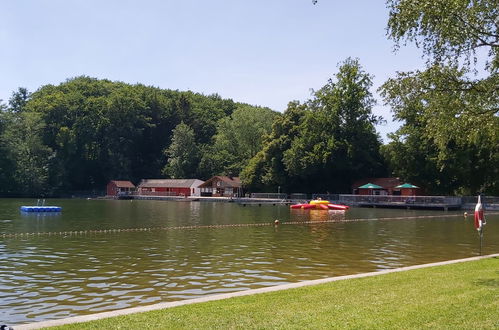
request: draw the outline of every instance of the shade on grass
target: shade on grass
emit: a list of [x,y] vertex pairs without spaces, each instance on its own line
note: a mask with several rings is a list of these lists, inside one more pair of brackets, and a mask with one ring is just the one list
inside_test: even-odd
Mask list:
[[61,329],[166,329],[190,328],[203,329],[209,328],[238,329],[257,328],[261,329],[278,328],[294,329],[313,328],[348,328],[405,329],[409,328],[468,329],[499,329],[499,258],[495,257],[481,260],[414,270],[371,277],[353,279],[312,286],[183,306],[173,308],[123,316],[85,323],[75,324],[57,327]]

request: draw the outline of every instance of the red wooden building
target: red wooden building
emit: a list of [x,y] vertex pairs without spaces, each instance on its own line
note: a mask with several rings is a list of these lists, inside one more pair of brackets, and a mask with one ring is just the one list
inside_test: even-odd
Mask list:
[[200,196],[200,191],[199,186],[204,182],[197,179],[143,179],[138,186],[137,189],[139,195],[171,196]]
[[424,193],[421,188],[411,184],[407,183],[402,184],[399,178],[395,177],[391,177],[387,178],[368,178],[357,181],[352,184],[352,193],[359,195],[390,195],[409,196],[420,195]]
[[106,189],[108,197],[109,196],[117,196],[120,194],[127,194],[132,192],[135,191],[135,187],[132,182],[128,181],[112,180],[107,185],[107,189]]
[[375,184],[369,183],[366,184],[358,187],[357,190],[357,194],[362,195],[386,195],[388,194],[386,190],[381,186]]
[[205,182],[200,186],[201,192],[201,196],[226,197],[239,197],[243,195],[241,182],[239,177],[219,176],[214,176]]
[[[352,184],[352,194],[360,194],[367,195],[365,194],[388,195],[397,195],[399,190],[395,188],[403,183],[396,177],[390,177],[386,178],[369,178],[358,180]],[[381,187],[379,188],[370,190],[363,188],[359,188],[368,184],[372,184]]]
[[421,195],[421,191],[419,187],[416,186],[409,183],[405,183],[403,184],[398,186],[395,188],[400,190],[400,195],[403,196],[412,196]]

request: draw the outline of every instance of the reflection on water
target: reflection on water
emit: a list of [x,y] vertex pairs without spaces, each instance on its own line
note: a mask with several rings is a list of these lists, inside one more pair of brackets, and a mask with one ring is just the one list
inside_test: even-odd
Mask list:
[[[477,255],[478,251],[478,236],[474,230],[472,217],[445,217],[452,212],[367,209],[352,209],[348,211],[291,210],[286,206],[241,206],[229,203],[220,203],[137,201],[102,201],[68,200],[58,201],[64,210],[59,216],[45,215],[26,215],[18,213],[18,206],[27,203],[21,200],[0,200],[0,233],[27,232],[57,232],[73,230],[249,223],[270,223],[279,218],[284,225],[186,229],[182,230],[75,235],[60,235],[0,240],[0,289],[1,293],[0,322],[16,324],[105,311],[159,302],[193,298],[206,295],[334,276],[372,271]],[[485,253],[499,253],[499,216],[490,216],[485,235]],[[373,219],[423,215],[428,214],[442,216],[429,219],[343,221],[354,219]],[[304,222],[299,224],[285,225],[286,222]]]
[[329,221],[340,221],[346,219],[346,215],[348,211],[330,210],[326,210],[312,209],[308,210],[298,209],[291,209],[290,212],[293,220],[304,221],[322,222]]

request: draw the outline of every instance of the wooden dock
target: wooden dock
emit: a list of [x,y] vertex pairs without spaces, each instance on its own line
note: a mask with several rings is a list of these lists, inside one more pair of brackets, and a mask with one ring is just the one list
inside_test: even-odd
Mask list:
[[448,210],[459,210],[462,206],[459,204],[447,204],[431,203],[427,204],[419,203],[409,203],[387,202],[381,203],[373,202],[369,202],[371,203],[365,202],[367,203],[360,203],[356,206],[365,207],[393,208],[416,209],[426,209],[443,210],[447,211]]
[[457,197],[441,196],[408,196],[378,195],[339,195],[340,203],[353,206],[367,207],[394,208],[417,209],[453,210],[457,210],[461,209],[461,198]]
[[[476,203],[474,196],[464,197],[438,196],[409,196],[377,195],[315,194],[312,199],[320,197],[324,200],[328,200],[335,204],[342,204],[350,206],[381,208],[425,209],[442,210],[458,210],[460,209],[473,210]],[[236,203],[243,206],[248,206],[255,205],[259,206],[268,205],[289,205],[299,203],[305,203],[309,201],[304,194],[296,194],[299,198],[292,195],[280,194],[266,194],[270,196],[258,197],[212,197],[164,195],[153,195],[123,194],[118,196],[109,196],[106,198],[119,199],[158,200],[168,201],[190,202],[194,201],[207,202],[223,202]],[[488,196],[484,204],[488,210],[499,210],[499,197],[492,197]]]

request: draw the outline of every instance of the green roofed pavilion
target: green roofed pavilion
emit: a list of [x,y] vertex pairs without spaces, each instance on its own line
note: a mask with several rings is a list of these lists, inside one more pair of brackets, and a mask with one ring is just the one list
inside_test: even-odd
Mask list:
[[357,188],[360,189],[382,189],[384,188],[380,186],[375,184],[369,183],[366,184],[359,187]]
[[408,183],[407,183],[394,187],[397,188],[411,188],[415,189],[420,188],[416,186]]

